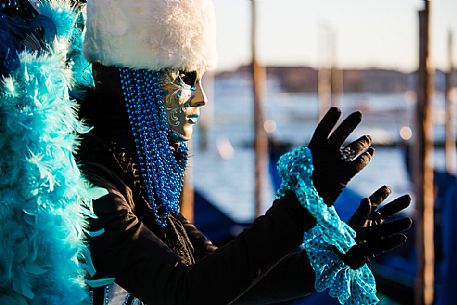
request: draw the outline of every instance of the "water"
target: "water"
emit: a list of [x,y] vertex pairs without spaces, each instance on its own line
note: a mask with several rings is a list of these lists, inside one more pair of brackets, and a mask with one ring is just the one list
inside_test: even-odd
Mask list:
[[[195,129],[191,163],[191,172],[194,185],[223,211],[242,222],[251,221],[254,215],[254,153],[251,146],[253,135],[252,110],[253,110],[250,84],[247,79],[216,80],[215,85],[213,104],[209,112],[212,112],[213,122],[209,134],[210,144],[207,152],[198,148],[199,130]],[[398,141],[400,127],[411,125],[414,117],[414,97],[409,94],[347,94],[339,101],[345,117],[354,110],[361,110],[364,116],[363,121],[350,138],[351,141],[364,134],[371,134],[375,142],[385,142]],[[318,97],[313,94],[288,94],[279,92],[277,83],[270,81],[265,103],[266,120],[275,121],[276,128],[275,135],[279,138],[300,145],[307,145],[317,123],[318,111]],[[385,184],[393,187],[394,193],[390,198],[411,192],[400,148],[378,148],[370,165],[350,182],[349,186],[359,194],[368,196],[380,186]],[[443,99],[441,95],[436,95],[434,103],[435,107],[434,118],[438,123],[434,127],[434,135],[436,139],[444,139],[444,128],[442,124],[443,110]],[[233,158],[224,161],[218,154],[216,144],[228,140],[234,148]],[[263,194],[263,210],[267,209],[273,201],[273,190],[266,172]],[[437,168],[444,168],[443,150],[437,152],[435,159]],[[202,116],[207,115],[204,108]]]

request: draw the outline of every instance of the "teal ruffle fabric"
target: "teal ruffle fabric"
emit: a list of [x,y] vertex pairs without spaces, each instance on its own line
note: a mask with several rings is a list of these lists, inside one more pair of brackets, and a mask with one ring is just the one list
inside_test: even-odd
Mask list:
[[287,190],[293,190],[301,203],[315,218],[318,224],[304,234],[304,246],[311,264],[316,274],[315,287],[318,292],[328,289],[331,296],[337,298],[341,304],[348,304],[366,305],[377,304],[379,300],[376,295],[376,284],[373,275],[367,265],[355,270],[346,265],[331,248],[336,247],[340,252],[345,253],[356,244],[355,240],[356,232],[342,221],[341,221],[334,207],[328,207],[317,193],[312,180],[313,167],[311,151],[306,147],[298,147],[283,155],[278,162],[277,166],[282,182],[281,186],[277,193],[278,198],[283,196]]

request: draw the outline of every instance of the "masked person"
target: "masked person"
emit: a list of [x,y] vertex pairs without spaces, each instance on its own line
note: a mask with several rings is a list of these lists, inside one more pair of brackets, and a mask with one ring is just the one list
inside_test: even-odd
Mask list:
[[[129,303],[136,298],[147,304],[215,304],[246,303],[261,304],[293,298],[313,291],[314,273],[304,252],[290,254],[303,242],[303,233],[315,224],[315,219],[299,204],[293,193],[278,199],[265,215],[256,219],[252,226],[227,245],[218,249],[179,213],[179,197],[188,156],[186,142],[190,138],[200,107],[207,103],[201,82],[205,69],[214,63],[214,20],[212,4],[209,0],[189,1],[98,1],[89,1],[87,9],[88,18],[84,48],[85,56],[93,65],[95,87],[83,102],[81,114],[95,128],[83,141],[79,157],[83,171],[91,182],[108,190],[109,194],[94,202],[94,210],[99,218],[91,221],[92,236],[89,241],[92,258],[97,271],[93,287],[100,283],[104,286],[93,290],[94,304],[101,304],[110,298]],[[350,160],[342,160],[340,147],[361,120],[360,112],[352,114],[330,135],[340,115],[338,109],[331,109],[318,128],[309,146],[315,158],[314,183],[320,195],[330,206],[348,181],[369,162],[373,152],[370,138],[366,135],[348,146],[354,154]],[[351,259],[359,266],[378,253],[402,243],[405,238],[397,234],[393,240],[359,251]]]
[[[279,196],[268,211],[231,242],[220,248],[216,247],[179,213],[179,200],[188,157],[186,141],[190,139],[199,109],[207,103],[201,82],[205,69],[212,66],[214,59],[214,18],[211,0],[179,1],[172,0],[160,1],[93,0],[88,2],[84,54],[93,67],[94,86],[80,100],[80,115],[93,129],[84,135],[77,153],[77,160],[84,175],[95,186],[105,189],[108,193],[93,201],[94,218],[89,218],[88,245],[96,273],[87,282],[90,287],[90,304],[161,304],[216,305],[221,304],[269,304],[302,296],[315,290],[315,270],[306,250],[300,249],[304,233],[310,232],[321,219],[304,207],[300,198],[290,191]],[[332,108],[319,124],[308,147],[313,159],[312,177],[316,192],[314,196],[330,207],[350,179],[367,165],[373,154],[370,136],[364,136],[342,149],[343,143],[360,122],[361,113],[353,113],[334,129],[341,114],[338,109]],[[357,235],[354,244],[347,251],[331,250],[335,257],[353,270],[366,267],[365,263],[381,252],[396,247],[405,241],[405,237],[398,233],[410,225],[409,218],[387,223],[383,221],[409,205],[409,197],[402,197],[376,211],[377,206],[388,196],[390,189],[383,187],[361,203],[360,207],[348,223]]]

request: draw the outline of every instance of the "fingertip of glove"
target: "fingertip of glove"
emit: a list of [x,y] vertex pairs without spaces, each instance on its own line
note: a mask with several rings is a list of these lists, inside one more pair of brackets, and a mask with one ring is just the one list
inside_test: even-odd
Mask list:
[[360,209],[361,207],[362,211],[368,211],[365,213],[369,213],[371,209],[371,203],[369,198],[363,198],[361,201],[361,203],[359,207]]
[[372,143],[372,137],[369,135],[365,135],[363,136],[361,137],[366,139],[365,140],[369,143]]
[[410,206],[408,205],[411,203],[412,199],[410,195],[408,194],[402,196],[399,198],[403,201],[407,202],[409,204],[406,206]]
[[329,109],[328,113],[329,112],[336,113],[342,113],[342,111],[339,107],[333,106]]
[[383,201],[391,194],[392,190],[392,189],[390,186],[384,185],[377,190],[369,197],[372,203],[377,206],[378,205]]
[[384,239],[379,240],[379,244],[381,251],[378,252],[380,253],[385,251],[389,251],[399,247],[405,243],[407,239],[406,235],[399,233]]
[[385,224],[388,225],[390,224],[395,227],[396,232],[398,233],[398,232],[406,230],[410,228],[412,224],[412,219],[409,217],[405,217],[401,218],[392,222],[389,222]]
[[[405,226],[406,226],[405,230],[411,228],[411,227],[413,223],[413,222],[412,218],[408,217],[407,217],[405,221]],[[407,227],[406,225],[407,223]]]
[[355,119],[360,120],[362,119],[362,112],[358,111],[356,111],[352,113],[348,116]]
[[[320,123],[324,124],[320,126],[324,126],[328,128],[333,128],[336,123],[341,115],[342,113],[341,109],[338,107],[331,107],[324,116],[321,121]],[[326,138],[327,137],[330,130],[328,130],[328,133],[326,134]]]
[[377,191],[380,191],[375,193],[379,193],[377,195],[381,197],[382,200],[385,200],[392,192],[392,187],[388,185],[384,185]]
[[410,195],[408,194],[401,196],[398,200],[400,201],[399,205],[399,209],[402,210],[406,209],[411,203],[412,199]]
[[398,245],[399,246],[403,244],[407,241],[407,236],[403,234],[400,233],[395,235],[394,234],[393,238]]
[[382,185],[382,188],[385,193],[390,193],[388,194],[392,193],[392,187],[388,185],[384,185],[383,187]]

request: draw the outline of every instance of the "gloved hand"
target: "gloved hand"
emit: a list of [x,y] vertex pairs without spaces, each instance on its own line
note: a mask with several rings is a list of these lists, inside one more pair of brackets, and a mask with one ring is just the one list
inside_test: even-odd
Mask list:
[[332,106],[319,123],[308,146],[312,154],[314,167],[313,178],[314,185],[320,196],[328,206],[332,206],[336,199],[353,176],[362,170],[369,162],[375,150],[370,147],[372,142],[371,137],[367,135],[361,137],[347,146],[342,148],[343,143],[360,122],[362,116],[360,112],[355,112],[350,115],[331,133],[341,115],[341,109]]
[[403,244],[406,240],[406,236],[398,233],[411,227],[412,221],[409,217],[403,217],[397,220],[385,223],[384,221],[409,206],[411,199],[409,195],[405,195],[377,209],[381,202],[387,198],[391,192],[391,187],[383,186],[374,193],[368,198],[362,199],[360,204],[354,215],[346,223],[356,231],[356,239],[357,245],[353,246],[346,254],[338,253],[345,263],[353,269],[359,268],[376,256],[383,252],[391,250]]

